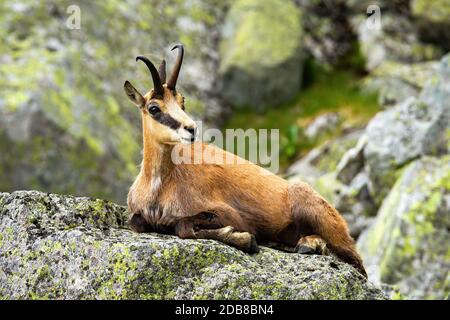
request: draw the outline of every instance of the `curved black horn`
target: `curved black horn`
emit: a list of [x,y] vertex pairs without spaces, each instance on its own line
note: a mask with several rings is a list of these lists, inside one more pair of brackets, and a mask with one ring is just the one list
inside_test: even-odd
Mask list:
[[150,71],[153,81],[155,93],[159,95],[163,95],[164,94],[164,90],[157,70],[151,61],[147,58],[143,56],[138,56],[137,58],[136,56],[136,61],[140,60],[144,62]]
[[163,59],[159,67],[158,71],[160,79],[162,84],[166,83],[166,61]]
[[172,90],[175,90],[176,85],[178,77],[181,67],[183,59],[184,53],[184,48],[182,44],[179,44],[175,46],[171,49],[173,50],[178,48],[179,50],[178,54],[172,73],[168,82],[167,83],[167,87]]

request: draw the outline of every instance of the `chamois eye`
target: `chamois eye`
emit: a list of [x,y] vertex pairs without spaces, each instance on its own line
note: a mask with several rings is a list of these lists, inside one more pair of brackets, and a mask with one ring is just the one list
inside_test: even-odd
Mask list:
[[149,113],[153,115],[154,115],[161,111],[159,107],[155,105],[150,105],[148,108]]

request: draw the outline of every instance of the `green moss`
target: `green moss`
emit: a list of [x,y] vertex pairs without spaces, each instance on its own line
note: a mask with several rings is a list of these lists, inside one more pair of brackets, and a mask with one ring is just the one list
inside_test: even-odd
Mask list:
[[372,195],[374,202],[381,206],[381,204],[398,179],[401,177],[404,171],[408,164],[405,164],[399,167],[394,161],[390,170],[385,170],[384,172],[376,173],[379,174],[375,176],[371,176],[372,181],[378,186],[380,186],[378,192]]
[[[387,60],[377,67],[366,80],[366,82],[373,78],[397,78],[413,87],[418,88],[423,88],[428,81],[435,75],[430,72],[430,70],[433,70],[433,66],[436,62],[424,62],[420,63],[408,64],[398,62],[390,60]],[[438,80],[437,77],[433,79]]]
[[447,0],[416,0],[412,2],[412,7],[411,9],[414,15],[424,17],[429,20],[433,22],[442,23],[448,24],[450,17],[450,2]]
[[326,172],[330,172],[335,170],[338,164],[345,152],[354,147],[357,143],[357,138],[352,139],[339,140],[329,144],[327,150],[321,158],[315,163],[315,167],[321,171]]
[[[309,68],[314,75],[309,76],[311,83],[303,89],[293,101],[287,104],[272,107],[261,115],[250,109],[235,110],[229,120],[225,123],[224,128],[261,129],[280,129],[280,163],[282,167],[286,167],[298,156],[304,154],[323,141],[340,135],[342,126],[359,126],[367,123],[378,110],[377,94],[366,94],[356,86],[359,80],[359,76],[351,71],[347,70],[327,71],[317,66]],[[345,119],[339,128],[317,141],[309,141],[302,135],[303,129],[307,122],[324,112],[337,112]]]
[[[195,277],[197,273],[203,272],[205,267],[206,268],[216,263],[226,265],[229,261],[229,256],[220,254],[216,251],[205,250],[205,247],[196,246],[188,252],[181,252],[177,247],[173,247],[165,249],[163,251],[152,256],[152,271],[145,275],[145,282],[151,283],[154,294],[151,295],[151,299],[169,299],[174,298],[177,284],[186,274],[190,274],[191,277]],[[203,298],[198,295],[197,299]],[[150,298],[147,294],[146,298]]]
[[151,256],[150,267],[146,270],[137,271],[137,257],[133,255],[131,250],[123,245],[115,244],[111,251],[111,277],[107,279],[99,279],[98,297],[102,299],[119,299],[128,298],[151,299],[173,299],[180,281],[187,274],[193,277],[204,268],[208,267],[214,263],[227,260],[227,258],[215,252],[206,251],[198,247],[194,247],[193,251],[185,252],[181,252],[179,248],[175,246],[164,249],[158,248],[156,252]]
[[[263,1],[253,0],[238,0],[231,8],[228,14],[235,22],[238,26],[232,38],[222,44],[221,52],[223,53],[220,69],[225,70],[232,66],[236,66],[251,73],[255,73],[255,69],[248,69],[256,64],[259,65],[269,66],[276,65],[292,56],[292,52],[298,51],[297,42],[292,39],[302,38],[301,14],[299,10],[292,1],[272,0]],[[283,21],[283,23],[278,23],[278,21]]]
[[284,286],[281,282],[277,281],[275,283],[271,283],[268,285],[257,285],[255,284],[251,285],[252,297],[252,299],[263,299],[269,297],[271,297],[271,299],[286,299],[286,291]]
[[[32,106],[34,116],[36,110],[40,127],[39,136],[24,137],[21,141],[11,141],[0,131],[0,162],[2,169],[0,173],[0,191],[26,188],[63,193],[89,194],[100,197],[119,200],[116,188],[124,188],[138,172],[137,164],[139,153],[139,129],[129,120],[137,120],[123,92],[116,89],[121,87],[122,78],[127,69],[125,56],[129,57],[129,52],[123,55],[110,55],[112,46],[118,52],[122,52],[138,36],[111,39],[108,35],[112,29],[116,35],[130,29],[126,18],[128,14],[117,9],[122,5],[117,1],[112,1],[107,4],[80,4],[83,12],[91,13],[83,16],[83,39],[79,38],[76,31],[67,29],[54,17],[52,12],[64,11],[70,3],[66,1],[59,1],[51,11],[43,4],[27,4],[22,6],[23,13],[13,10],[6,4],[0,8],[1,23],[0,36],[3,40],[0,49],[5,59],[12,62],[0,64],[0,89],[2,98],[1,111],[19,117],[22,113],[28,120],[30,113],[25,111]],[[106,28],[98,28],[96,23],[101,16],[114,17],[115,24],[108,23]],[[144,10],[148,13],[140,20],[154,20],[156,10]],[[49,50],[49,42],[62,44],[57,50]],[[135,30],[130,32],[148,34],[148,30]],[[176,8],[183,5],[174,1],[169,4]],[[17,180],[17,170],[26,172]],[[147,9],[153,7],[154,3],[144,5]],[[80,46],[81,42],[90,46]]]
[[50,239],[45,241],[38,247],[40,248],[36,251],[39,253],[44,254],[53,254],[57,252],[61,252],[63,250],[63,246],[61,242]]
[[7,240],[8,241],[12,241],[14,236],[14,231],[11,227],[8,227],[4,228],[4,233],[5,237]]
[[394,291],[392,295],[390,297],[391,300],[404,300],[407,298],[399,291]]
[[50,270],[48,266],[46,265],[37,270],[37,277],[36,281],[41,281],[45,279],[50,276]]
[[[442,205],[443,195],[450,193],[449,183],[450,171],[439,165],[448,163],[448,157],[438,160],[427,157],[423,164],[415,162],[406,168],[403,175],[394,185],[388,197],[384,202],[376,222],[368,234],[362,250],[368,257],[379,257],[379,268],[382,281],[389,283],[394,283],[399,280],[400,275],[410,275],[417,267],[412,262],[419,256],[426,255],[426,260],[430,261],[440,256],[445,256],[447,248],[440,243],[446,241],[436,228],[442,228],[442,224],[438,222],[436,215]],[[405,194],[420,194],[416,203],[409,203],[404,213],[405,208],[399,207],[399,203],[404,203]],[[411,170],[414,170],[414,178],[413,182],[407,182],[410,178]]]
[[48,295],[40,295],[37,293],[30,291],[28,295],[28,298],[31,300],[49,300],[49,299]]
[[98,290],[98,297],[101,299],[127,299],[132,292],[131,287],[131,283],[139,276],[134,272],[137,267],[137,263],[135,259],[131,254],[130,249],[119,243],[115,243],[110,250],[115,253],[111,255],[111,276],[107,281],[102,280]]

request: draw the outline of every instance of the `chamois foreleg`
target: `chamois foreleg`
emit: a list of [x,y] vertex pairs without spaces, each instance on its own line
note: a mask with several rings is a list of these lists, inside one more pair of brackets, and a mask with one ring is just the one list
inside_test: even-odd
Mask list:
[[128,222],[129,227],[136,232],[140,233],[153,231],[151,225],[146,221],[142,215],[142,214],[137,213],[132,215]]
[[[184,218],[178,222],[175,228],[175,232],[181,239],[212,239],[229,245],[248,253],[259,252],[255,236],[247,232],[241,232],[235,231],[233,227],[229,226],[216,228],[218,223],[214,219],[211,221],[206,221],[195,216],[194,217]],[[207,228],[212,227],[214,228]]]

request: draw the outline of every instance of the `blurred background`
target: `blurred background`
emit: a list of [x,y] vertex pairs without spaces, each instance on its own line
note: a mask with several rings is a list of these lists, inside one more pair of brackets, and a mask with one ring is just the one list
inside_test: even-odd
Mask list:
[[21,1],[2,1],[0,6],[0,191],[35,189],[50,192],[103,198],[124,204],[128,189],[138,172],[141,158],[141,125],[139,112],[127,99],[121,87],[127,78],[143,93],[152,85],[148,70],[133,59],[143,53],[157,64],[166,57],[170,69],[176,54],[169,52],[174,43],[184,43],[186,54],[179,82],[180,91],[186,96],[187,111],[196,119],[214,128],[280,128],[280,174],[293,182],[303,180],[311,184],[344,215],[363,255],[371,280],[380,283],[392,298],[449,299],[450,286],[450,54],[450,0],[402,0],[388,1],[340,0],[195,0]]

